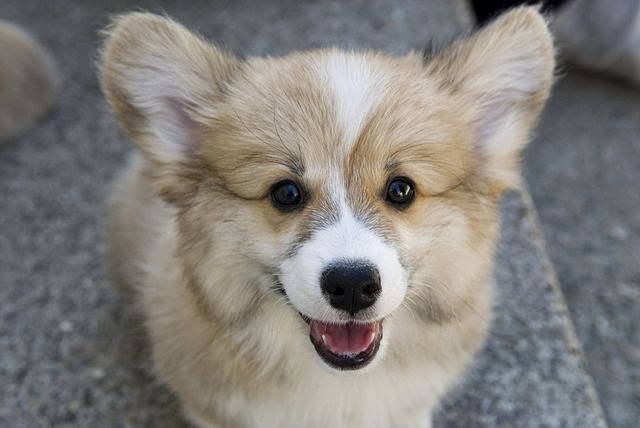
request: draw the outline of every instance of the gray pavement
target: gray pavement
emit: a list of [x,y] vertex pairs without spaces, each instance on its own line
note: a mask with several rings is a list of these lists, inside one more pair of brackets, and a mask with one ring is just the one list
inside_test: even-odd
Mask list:
[[588,362],[588,368],[594,379],[610,425],[616,427],[639,427],[640,415],[640,91],[596,76],[569,72],[557,85],[539,128],[539,136],[526,153],[525,174],[545,232],[548,248]]
[[[399,53],[420,46],[432,37],[447,40],[467,26],[461,1],[425,1],[269,2],[256,0],[208,2],[201,1],[153,3],[141,0],[134,3],[60,0],[53,2],[6,0],[0,4],[0,16],[29,28],[51,50],[59,64],[63,81],[58,108],[44,123],[0,148],[0,404],[0,426],[21,427],[176,427],[183,426],[173,396],[156,383],[150,371],[145,337],[135,316],[106,281],[102,265],[104,205],[110,183],[129,151],[103,101],[93,66],[98,41],[97,30],[106,26],[108,14],[139,8],[165,12],[241,53],[283,53],[294,49],[336,44],[346,47],[373,47]],[[511,194],[504,203],[505,223],[496,274],[499,299],[491,338],[468,379],[453,392],[438,415],[436,426],[485,427],[505,426],[602,427],[601,412],[552,271],[545,254],[533,208],[525,195]]]

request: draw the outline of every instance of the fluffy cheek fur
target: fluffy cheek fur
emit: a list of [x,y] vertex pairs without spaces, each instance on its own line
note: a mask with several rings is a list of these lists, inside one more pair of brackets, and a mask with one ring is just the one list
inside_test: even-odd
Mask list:
[[211,310],[217,311],[225,323],[240,320],[248,322],[265,300],[282,300],[282,296],[277,292],[276,267],[285,257],[295,235],[292,228],[290,233],[275,230],[268,214],[272,210],[267,201],[248,201],[213,191],[213,185],[205,182],[195,201],[185,206],[178,215],[177,224],[179,232],[179,251],[183,255],[186,271],[190,272],[197,287],[193,288]]
[[[277,290],[274,268],[284,257],[291,245],[292,234],[275,232],[272,216],[264,215],[272,210],[267,201],[244,201],[236,197],[215,192],[215,184],[203,181],[193,199],[175,213],[175,242],[177,258],[167,262],[168,271],[173,271],[177,262],[184,267],[179,271],[181,287],[149,289],[144,301],[155,348],[156,366],[172,386],[187,395],[186,402],[199,403],[203,398],[190,395],[196,390],[216,391],[229,388],[253,394],[239,386],[234,386],[234,382],[249,378],[254,379],[258,385],[277,384],[271,377],[292,368],[287,366],[295,354],[300,361],[314,360],[315,353],[308,339],[308,328],[296,311]],[[222,376],[217,370],[228,366],[229,370]],[[157,283],[166,284],[167,278],[159,278]],[[174,352],[178,342],[182,352]],[[173,337],[182,338],[174,342]]]
[[[461,313],[474,313],[481,318],[485,318],[481,309],[491,274],[492,260],[499,223],[496,201],[492,198],[473,197],[454,190],[448,197],[436,197],[430,200],[419,210],[424,219],[429,219],[418,224],[408,222],[398,226],[398,235],[411,261],[410,287],[407,296],[407,307],[426,322],[440,324],[452,321]],[[416,234],[424,239],[415,239]]]

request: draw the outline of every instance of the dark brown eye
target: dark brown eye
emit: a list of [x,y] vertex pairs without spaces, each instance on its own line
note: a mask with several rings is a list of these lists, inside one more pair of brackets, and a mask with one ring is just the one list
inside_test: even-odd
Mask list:
[[285,180],[275,184],[272,188],[271,193],[271,199],[274,206],[281,211],[291,211],[297,208],[301,205],[303,199],[301,190],[297,184],[290,180]]
[[415,193],[413,184],[408,178],[396,178],[389,182],[386,193],[386,200],[398,208],[404,208],[412,202]]

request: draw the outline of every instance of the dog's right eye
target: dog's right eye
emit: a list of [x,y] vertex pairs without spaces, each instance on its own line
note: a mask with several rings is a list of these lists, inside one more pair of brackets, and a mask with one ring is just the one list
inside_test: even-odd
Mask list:
[[297,208],[301,205],[303,199],[301,190],[296,183],[290,180],[286,180],[277,183],[272,187],[271,194],[271,199],[274,206],[281,211],[291,211]]

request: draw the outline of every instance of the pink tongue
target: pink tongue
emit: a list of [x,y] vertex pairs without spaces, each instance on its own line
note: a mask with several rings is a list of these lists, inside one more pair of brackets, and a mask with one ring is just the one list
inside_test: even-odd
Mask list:
[[369,348],[374,341],[380,328],[380,322],[364,324],[349,323],[341,325],[324,323],[313,319],[310,324],[312,334],[317,342],[321,343],[334,354],[357,354],[362,352]]

